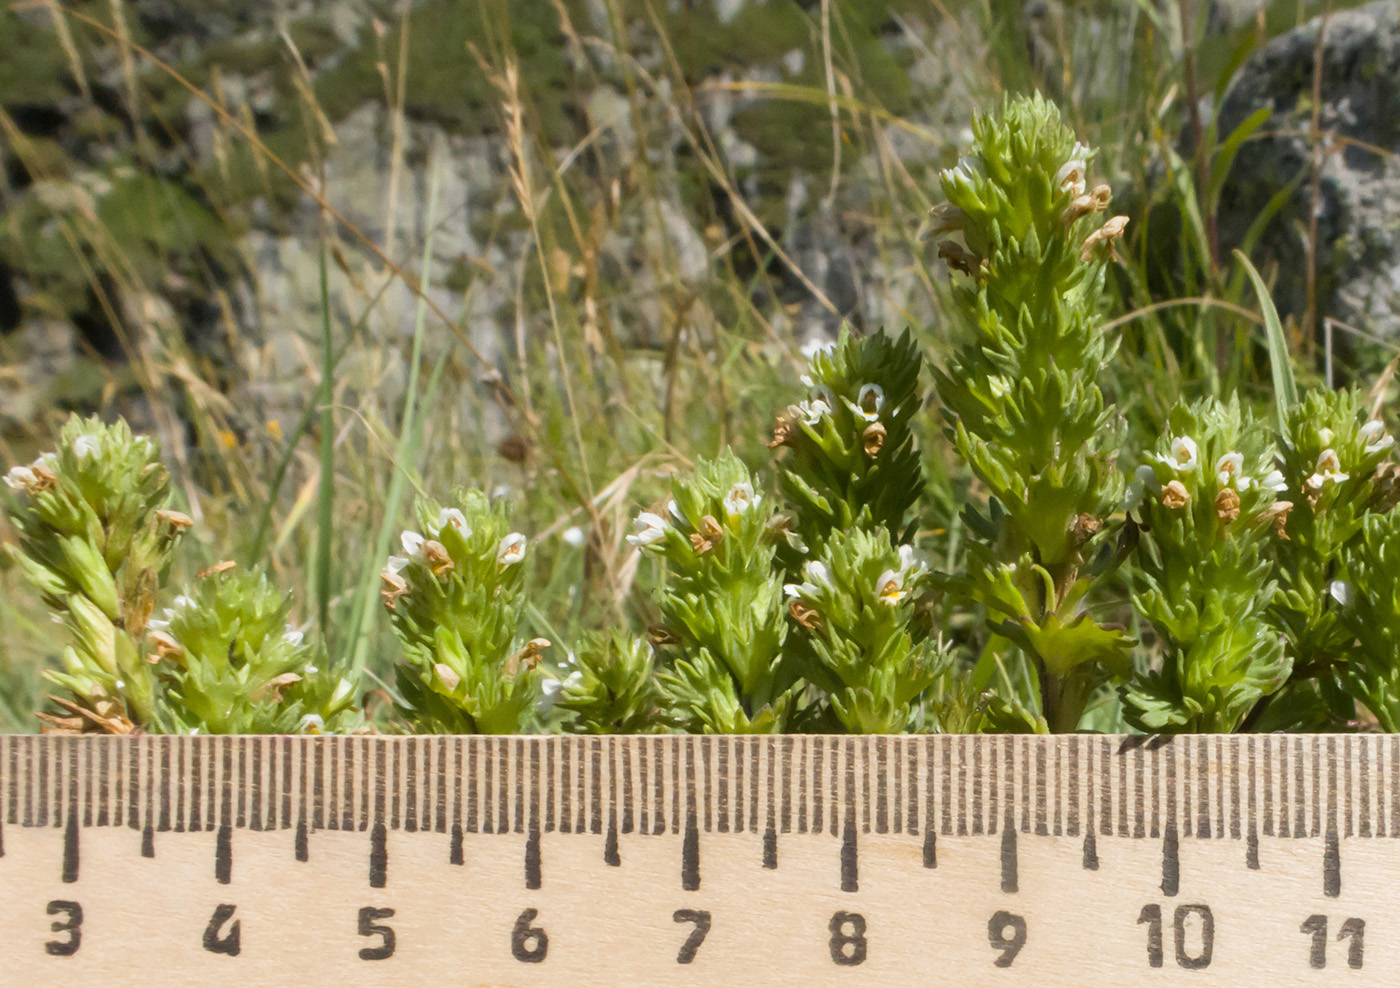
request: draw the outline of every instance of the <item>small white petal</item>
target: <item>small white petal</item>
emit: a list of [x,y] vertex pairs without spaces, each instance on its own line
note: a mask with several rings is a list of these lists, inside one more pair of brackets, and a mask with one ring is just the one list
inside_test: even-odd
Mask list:
[[511,533],[503,538],[498,548],[497,559],[499,564],[507,566],[521,562],[525,556],[527,540],[525,536],[519,533]]
[[324,720],[321,716],[314,714],[309,714],[303,717],[299,725],[300,732],[304,734],[320,734],[324,732],[325,728]]
[[819,353],[830,353],[834,351],[836,347],[835,342],[827,340],[817,339],[811,339],[802,345],[801,350],[802,355],[810,361]]
[[655,543],[665,538],[666,533],[669,527],[666,521],[654,513],[648,512],[642,512],[633,520],[636,533],[625,537],[630,544],[639,547]]
[[399,556],[390,556],[387,561],[385,568],[385,572],[392,574],[397,574],[409,565],[410,561],[409,557]]
[[406,556],[412,559],[422,559],[425,540],[423,536],[417,532],[405,530],[401,535],[401,546]]
[[581,527],[577,526],[572,526],[561,533],[561,537],[566,544],[572,547],[577,548],[583,547],[586,543],[586,535]]
[[99,446],[97,438],[92,435],[80,435],[74,441],[72,447],[74,455],[79,459],[98,454]]
[[195,604],[194,600],[188,596],[183,594],[177,596],[172,602],[172,612],[178,612],[187,608],[193,608]]
[[1280,470],[1275,469],[1266,475],[1260,483],[1261,487],[1280,493],[1288,490],[1288,485]]
[[1190,472],[1196,469],[1198,462],[1198,448],[1195,442],[1189,437],[1175,437],[1170,445],[1171,455],[1170,465],[1179,472]]
[[439,513],[436,526],[439,532],[449,526],[454,527],[464,538],[472,534],[462,510],[456,508],[444,508]]
[[27,466],[15,466],[8,471],[4,479],[7,486],[13,491],[22,492],[37,484],[37,477],[32,468]]
[[294,647],[298,647],[302,645],[304,641],[304,632],[297,630],[289,630],[282,636],[284,642]]
[[1329,586],[1329,594],[1339,604],[1344,607],[1349,607],[1353,606],[1355,598],[1353,586],[1344,580],[1333,580]]
[[1318,436],[1320,444],[1325,447],[1330,445],[1333,442],[1334,434],[1330,428],[1323,427],[1318,429]]
[[1383,421],[1376,419],[1372,419],[1364,423],[1359,430],[1359,436],[1368,443],[1374,441],[1376,437],[1384,433],[1385,427]]
[[726,514],[730,516],[736,516],[744,513],[759,503],[761,497],[755,494],[752,485],[746,482],[742,482],[735,485],[722,501]]

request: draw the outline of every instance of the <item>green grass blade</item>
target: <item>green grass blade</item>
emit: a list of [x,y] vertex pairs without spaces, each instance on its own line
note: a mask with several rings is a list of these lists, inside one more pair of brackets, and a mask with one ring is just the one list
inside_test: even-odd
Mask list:
[[[379,532],[373,545],[373,555],[365,561],[348,623],[352,639],[347,643],[352,669],[356,674],[365,669],[378,613],[374,605],[378,575],[382,561],[387,557],[412,466],[416,461],[420,435],[418,412],[418,392],[423,339],[428,315],[427,299],[431,284],[431,265],[441,178],[440,162],[436,160],[430,171],[426,221],[426,230],[414,331],[400,432],[393,459],[394,467]],[[442,367],[441,359],[432,376],[432,391],[436,386]]]
[[1257,270],[1243,252],[1236,250],[1234,254],[1245,270],[1253,284],[1259,300],[1266,331],[1267,346],[1274,389],[1274,408],[1278,433],[1286,438],[1287,412],[1298,404],[1298,392],[1291,361],[1291,357],[1278,314],[1267,288]]
[[313,596],[322,633],[329,633],[330,578],[333,531],[335,482],[333,386],[335,366],[333,349],[327,267],[327,248],[324,232],[318,248],[319,287],[322,316],[322,377],[320,389],[320,472],[318,482],[317,525],[313,575]]

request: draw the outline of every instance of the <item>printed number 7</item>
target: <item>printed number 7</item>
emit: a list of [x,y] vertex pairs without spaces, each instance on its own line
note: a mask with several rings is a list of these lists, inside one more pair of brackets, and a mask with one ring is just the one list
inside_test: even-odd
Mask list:
[[705,939],[711,927],[711,912],[686,909],[679,909],[674,912],[673,920],[678,923],[693,923],[695,927],[679,950],[676,961],[680,964],[690,964],[694,959],[699,947]]

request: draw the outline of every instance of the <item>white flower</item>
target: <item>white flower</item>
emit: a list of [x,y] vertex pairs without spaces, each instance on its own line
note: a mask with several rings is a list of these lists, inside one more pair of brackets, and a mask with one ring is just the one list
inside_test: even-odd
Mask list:
[[1327,481],[1342,482],[1349,479],[1349,474],[1341,471],[1339,459],[1335,449],[1327,448],[1320,453],[1317,461],[1316,472],[1308,478],[1307,483],[1309,488],[1316,491],[1321,489]]
[[1329,595],[1341,606],[1347,608],[1353,606],[1355,598],[1353,585],[1343,580],[1333,580],[1329,585]]
[[521,562],[525,555],[527,540],[525,536],[519,533],[511,533],[502,539],[498,547],[497,560],[500,565],[507,566]]
[[195,604],[194,600],[188,596],[183,594],[176,596],[172,602],[172,608],[166,612],[172,616],[178,612],[187,608],[193,608]]
[[1243,457],[1241,453],[1232,451],[1225,454],[1218,459],[1215,466],[1218,482],[1222,487],[1230,485],[1232,479],[1237,481],[1240,489],[1245,490],[1249,485],[1248,479],[1242,475],[1243,465]]
[[463,538],[470,536],[471,531],[461,510],[454,508],[444,508],[439,513],[436,526],[439,532],[450,526],[456,529]]
[[348,697],[353,691],[353,687],[349,680],[341,677],[334,691],[329,703],[333,706],[337,705]]
[[900,561],[900,571],[907,575],[914,575],[921,574],[928,569],[926,557],[912,545],[905,544],[899,546],[897,551]]
[[307,676],[313,676],[319,673],[319,669],[314,665],[308,664],[304,667],[304,671]]
[[667,508],[668,514],[679,524],[688,526],[689,522],[684,513],[680,510],[676,501],[673,499],[668,501]]
[[562,681],[553,677],[547,677],[541,681],[541,694],[536,707],[540,713],[548,713],[555,705],[560,695],[564,692],[577,686],[583,679],[583,672],[575,670]]
[[148,634],[153,632],[158,633],[168,633],[171,621],[153,618],[146,623],[146,630]]
[[878,415],[885,402],[885,393],[880,385],[873,383],[867,383],[860,388],[856,404],[858,413],[867,421],[873,422],[878,419]]
[[1195,442],[1189,437],[1178,437],[1173,439],[1171,446],[1171,454],[1172,464],[1178,472],[1189,472],[1196,469],[1198,461],[1198,448]]
[[585,545],[586,541],[586,536],[582,528],[578,526],[571,526],[562,533],[561,537],[566,544],[575,548],[579,548]]
[[74,441],[72,447],[74,455],[79,459],[98,454],[99,448],[97,437],[88,434],[84,434],[77,437]]
[[786,597],[805,597],[810,599],[820,594],[822,588],[830,588],[831,584],[830,573],[824,563],[816,560],[810,560],[804,565],[803,572],[805,579],[803,583],[790,583],[784,585],[784,592]]
[[[1054,181],[1055,187],[1062,192],[1067,191],[1074,197],[1084,194],[1086,187],[1086,176],[1087,168],[1085,160],[1081,157],[1072,157],[1062,165],[1056,174]],[[1081,145],[1076,144],[1075,153],[1083,153]]]
[[424,556],[424,548],[425,540],[423,536],[416,532],[407,530],[401,533],[400,543],[405,555],[414,560],[422,560]]
[[1260,483],[1261,487],[1278,493],[1282,493],[1288,489],[1288,485],[1280,470],[1275,469],[1265,476]]
[[641,512],[634,520],[635,534],[629,535],[625,539],[631,544],[639,547],[649,545],[664,539],[669,526],[665,519],[651,512]]
[[282,637],[284,642],[294,647],[300,647],[304,641],[304,632],[293,629],[285,632]]
[[1360,428],[1360,434],[1366,444],[1364,450],[1368,454],[1373,454],[1389,449],[1395,442],[1394,437],[1386,434],[1384,423],[1379,420],[1369,420]]
[[1135,471],[1133,480],[1129,483],[1125,494],[1124,507],[1125,512],[1136,510],[1142,505],[1145,495],[1150,494],[1155,498],[1160,495],[1161,486],[1153,467],[1144,464],[1139,466]]
[[1318,436],[1320,444],[1325,447],[1330,446],[1334,438],[1334,433],[1330,428],[1323,427],[1318,429]]
[[836,348],[836,343],[832,341],[813,338],[802,345],[801,350],[802,355],[809,361],[813,360],[818,353],[832,353]]
[[385,572],[392,574],[397,574],[409,565],[410,561],[409,557],[399,556],[389,556],[385,568]]
[[761,495],[755,494],[752,485],[744,481],[735,485],[724,499],[723,504],[726,514],[730,516],[736,516],[744,513],[751,507],[756,507],[761,500]]
[[905,576],[902,571],[886,570],[880,574],[876,582],[876,596],[878,601],[889,606],[897,605],[908,593],[904,586]]
[[315,714],[308,714],[301,719],[299,726],[299,732],[305,734],[320,734],[324,732],[325,726],[323,718]]
[[810,401],[803,401],[794,406],[797,413],[803,423],[810,426],[815,426],[825,416],[831,413],[831,407],[823,399],[814,399]]
[[6,473],[4,480],[7,486],[13,491],[22,492],[37,484],[38,479],[32,468],[28,466],[15,466]]

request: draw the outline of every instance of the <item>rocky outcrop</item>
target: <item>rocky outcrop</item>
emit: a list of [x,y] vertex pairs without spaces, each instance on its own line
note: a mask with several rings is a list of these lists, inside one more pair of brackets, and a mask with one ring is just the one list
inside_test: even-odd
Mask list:
[[1255,259],[1277,262],[1281,274],[1274,293],[1281,312],[1301,318],[1306,306],[1307,234],[1313,202],[1312,97],[1316,54],[1321,53],[1319,127],[1322,134],[1321,177],[1316,204],[1317,236],[1315,251],[1318,326],[1329,315],[1366,332],[1392,340],[1400,339],[1400,0],[1384,1],[1314,20],[1273,40],[1244,64],[1224,99],[1219,121],[1222,139],[1260,106],[1272,107],[1272,116],[1255,138],[1243,144],[1222,196],[1220,217],[1222,245],[1236,247],[1269,209],[1279,207],[1259,241]]

